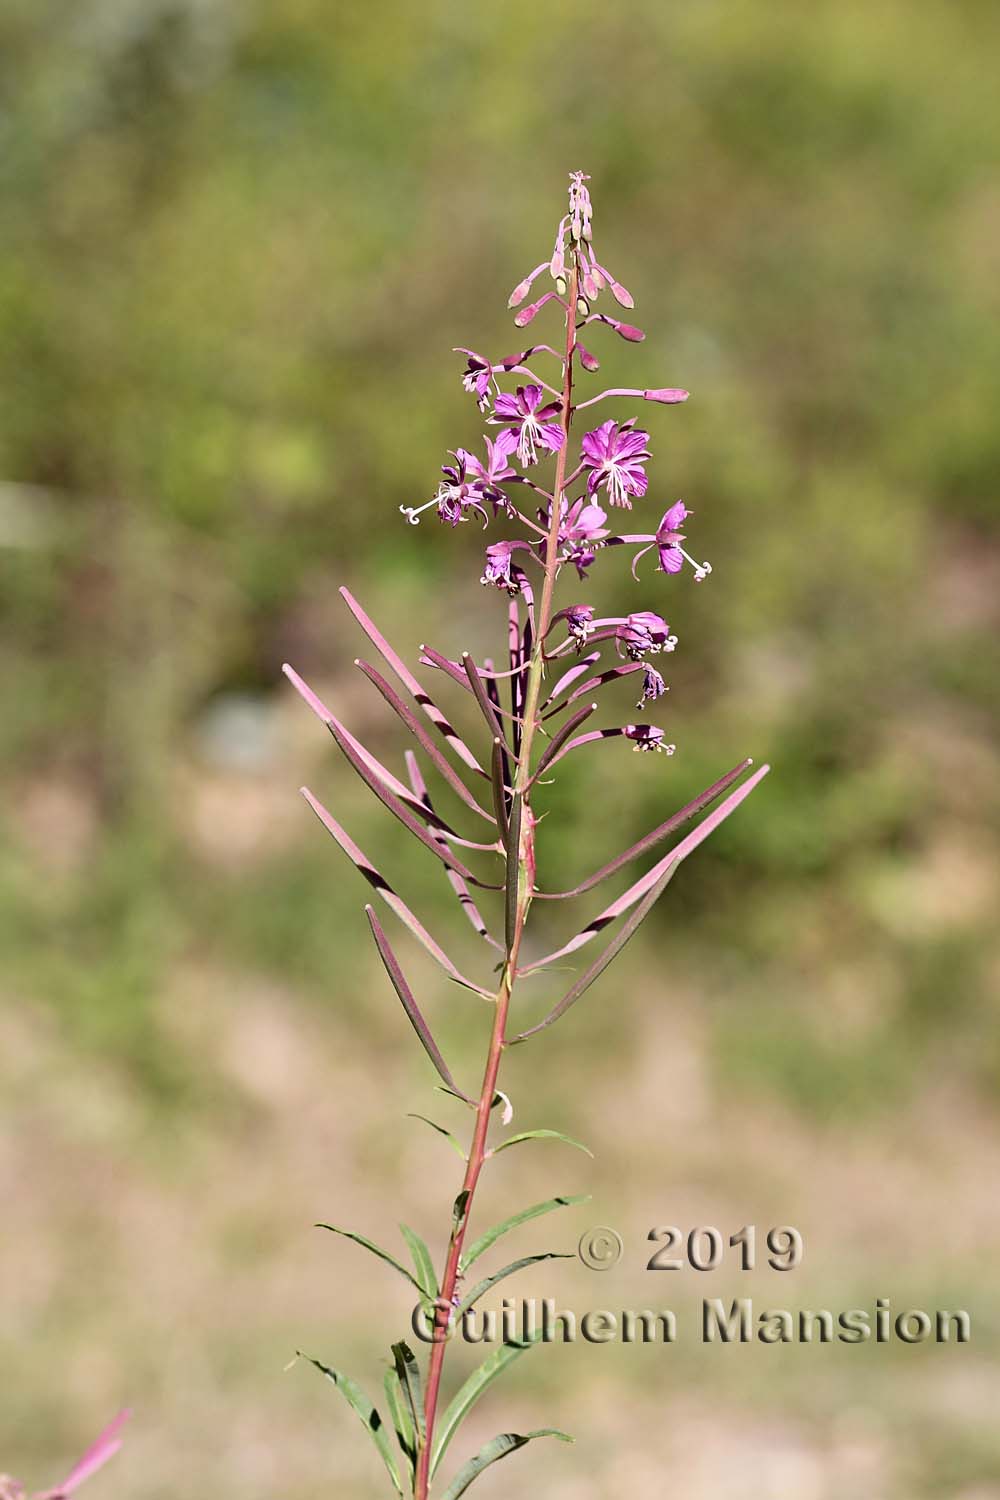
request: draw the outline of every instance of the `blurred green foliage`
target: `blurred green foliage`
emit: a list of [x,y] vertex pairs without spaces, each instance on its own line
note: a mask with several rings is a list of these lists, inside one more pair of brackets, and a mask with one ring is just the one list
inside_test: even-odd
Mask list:
[[[615,554],[599,559],[592,592],[601,608],[660,607],[679,635],[665,720],[679,751],[670,763],[603,745],[568,771],[552,794],[541,872],[551,882],[586,870],[745,754],[772,761],[775,773],[673,885],[614,1009],[591,999],[577,1037],[595,1072],[654,990],[668,999],[675,974],[699,992],[718,1076],[733,1088],[820,1119],[892,1110],[939,1076],[991,1107],[1000,1081],[996,991],[998,614],[1000,571],[993,545],[1000,460],[1000,125],[995,74],[1000,12],[992,0],[700,0],[696,2],[324,5],[320,0],[6,0],[0,20],[0,657],[6,686],[0,745],[8,770],[0,876],[0,927],[12,1003],[45,1006],[83,1055],[111,1056],[133,1073],[153,1109],[217,1100],[211,1060],[164,1025],[163,999],[183,966],[202,962],[235,987],[248,971],[278,977],[318,1010],[374,974],[359,910],[365,893],[293,798],[305,774],[442,932],[453,922],[445,887],[358,796],[347,771],[299,722],[278,677],[283,658],[335,694],[352,726],[398,757],[393,726],[350,677],[358,640],[335,595],[346,581],[411,660],[425,637],[448,651],[499,649],[503,601],[479,590],[480,531],[405,527],[397,507],[431,494],[446,448],[477,442],[481,419],[459,386],[456,344],[504,355],[520,343],[503,304],[514,282],[547,252],[570,168],[591,173],[601,255],[634,292],[645,344],[599,346],[609,383],[689,386],[688,406],[652,414],[651,513],[681,495],[693,510],[692,549],[716,568],[702,587],[645,573],[638,589]],[[386,997],[364,1022],[385,1045],[401,1046]]]

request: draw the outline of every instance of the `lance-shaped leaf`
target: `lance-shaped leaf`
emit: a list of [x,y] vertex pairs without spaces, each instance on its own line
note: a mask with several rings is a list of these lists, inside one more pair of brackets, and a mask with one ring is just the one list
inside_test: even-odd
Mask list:
[[410,1251],[419,1284],[431,1305],[437,1297],[439,1289],[436,1275],[428,1247],[421,1237],[407,1225],[400,1223],[400,1229]]
[[492,735],[506,745],[500,722],[484,686],[479,670],[469,653],[465,651],[462,655],[462,664],[477,702]]
[[459,1090],[450,1071],[416,1002],[383,930],[371,906],[366,904],[365,911],[378,952],[392,984],[421,1043],[439,1075],[452,1091],[467,1102],[472,1102],[470,1098]]
[[451,834],[455,834],[445,820],[423,808],[412,792],[399,780],[358,740],[354,737],[287,662],[281,669],[291,684],[332,734],[335,724],[338,734],[350,747],[353,752],[386,787],[401,799],[426,817],[431,817],[438,826]]
[[393,816],[420,842],[448,867],[454,870],[466,880],[484,889],[500,889],[478,879],[451,850],[445,841],[434,838],[407,808],[402,800],[381,784],[379,780],[347,743],[335,721],[329,724],[330,731],[346,759],[359,776]]
[[360,873],[377,892],[426,950],[455,982],[490,1000],[494,998],[490,992],[464,977],[386,880],[323,805],[307,788],[303,787],[301,793],[319,819]]
[[578,1205],[588,1201],[591,1195],[561,1195],[545,1200],[515,1214],[488,1230],[467,1248],[461,1259],[463,1273],[504,1234],[524,1223],[562,1207]]
[[591,677],[577,687],[560,701],[547,710],[543,717],[548,719],[563,711],[574,701],[585,694],[590,693],[604,686],[640,671],[645,672],[647,667],[645,662],[632,662],[611,668]]
[[424,1290],[420,1283],[403,1264],[387,1251],[363,1235],[328,1223],[319,1223],[315,1226],[349,1239],[358,1244],[395,1269],[423,1296]]
[[508,794],[508,780],[506,771],[507,759],[501,739],[496,736],[493,741],[491,760],[491,775],[494,805],[504,847],[509,848],[509,827],[507,802]]
[[404,1494],[395,1460],[391,1450],[385,1425],[379,1413],[359,1385],[342,1373],[309,1356],[300,1354],[335,1385],[351,1406],[372,1438],[395,1488],[400,1496]]
[[[446,867],[446,876],[455,893],[462,910],[478,935],[490,945],[502,953],[502,945],[490,934],[462,876],[450,867]],[[405,755],[408,772],[413,791],[427,809],[429,813],[433,813],[433,805],[415,754],[408,750]]]
[[744,800],[769,770],[767,763],[734,791],[696,827],[643,876],[562,947],[519,970],[521,975],[539,970],[582,947],[613,921],[623,915],[653,889],[672,865],[678,864],[697,848]]
[[597,703],[592,701],[573,714],[553,737],[540,758],[532,778],[532,784],[559,758],[559,754],[566,742],[574,732],[598,707]]
[[396,1372],[399,1379],[406,1408],[412,1420],[417,1437],[418,1448],[423,1446],[426,1435],[424,1408],[423,1383],[418,1362],[413,1352],[405,1342],[401,1341],[391,1346]]
[[[429,1126],[448,1141],[463,1161],[467,1161],[467,1155],[457,1139],[447,1128],[442,1126],[425,1115],[409,1112],[407,1116],[421,1121]],[[474,1101],[467,1097],[455,1094],[453,1090],[446,1090],[456,1097],[463,1097],[465,1102],[474,1106]]]
[[603,866],[588,878],[568,891],[551,893],[535,890],[534,899],[565,900],[586,893],[636,858],[648,852],[678,828],[712,803],[737,780],[753,763],[751,759],[745,759],[651,832]]
[[401,1384],[397,1373],[394,1367],[385,1372],[383,1381],[387,1406],[400,1448],[406,1460],[411,1482],[415,1471],[417,1453],[415,1432],[411,1418],[403,1396]]
[[519,884],[521,867],[520,862],[520,843],[523,799],[520,791],[515,791],[511,802],[507,842],[507,860],[505,890],[505,937],[507,953],[511,953],[514,947],[517,927]]
[[483,1470],[495,1462],[540,1437],[551,1436],[565,1442],[575,1441],[570,1435],[555,1429],[537,1429],[526,1434],[506,1433],[496,1436],[459,1470],[440,1500],[458,1500]]
[[542,1021],[511,1039],[509,1044],[521,1042],[554,1023],[574,1004],[599,977],[629,942],[657,901],[672,878],[680,861],[674,861],[667,868],[656,883],[635,908],[614,938],[560,1001]]
[[493,1157],[509,1147],[525,1141],[541,1139],[553,1139],[569,1145],[583,1152],[593,1159],[594,1153],[581,1142],[559,1131],[551,1129],[535,1129],[516,1134],[505,1139],[485,1154]]
[[546,707],[551,703],[575,681],[585,673],[596,663],[600,660],[600,652],[594,651],[581,658],[557,680],[544,702],[542,707]]
[[384,638],[359,604],[345,587],[341,587],[340,592],[359,625],[394,672],[426,716],[457,755],[474,771],[485,778],[487,774],[482,768],[474,755],[398,655]]
[[488,821],[492,821],[491,815],[482,807],[450,764],[438,749],[413,712],[385,679],[369,663],[357,658],[355,664],[376,688],[389,706],[423,749],[447,783],[463,803]]
[[[505,712],[501,705],[498,681],[493,673],[493,660],[488,658],[484,662],[485,673],[484,687],[490,703],[498,720]],[[511,719],[511,753],[515,761],[519,752],[521,725],[510,715]],[[510,784],[513,779],[505,748],[504,755],[504,780]],[[511,692],[516,694],[516,678],[511,678]]]
[[457,1311],[456,1317],[468,1310],[497,1283],[527,1266],[543,1261],[556,1258],[575,1259],[574,1253],[569,1252],[543,1252],[521,1258],[505,1266],[479,1282],[464,1297]]
[[505,1343],[491,1353],[486,1359],[464,1382],[440,1418],[436,1431],[429,1472],[432,1478],[448,1446],[466,1415],[489,1387],[506,1369],[539,1341],[540,1332],[530,1337]]

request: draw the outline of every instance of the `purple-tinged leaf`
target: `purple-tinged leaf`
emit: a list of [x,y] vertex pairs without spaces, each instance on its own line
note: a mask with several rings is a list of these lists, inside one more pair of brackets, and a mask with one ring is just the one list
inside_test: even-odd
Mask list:
[[643,876],[562,947],[519,970],[520,976],[542,969],[582,947],[618,917],[623,915],[652,889],[671,865],[678,864],[697,848],[743,801],[771,768],[765,763],[757,772],[735,790],[696,827]]
[[[445,867],[446,876],[454,891],[462,910],[478,935],[498,951],[503,952],[502,945],[490,934],[482,917],[471,896],[467,885],[462,876],[450,867]],[[412,751],[405,751],[405,758],[412,787],[414,792],[429,812],[433,812],[430,796],[422,776],[416,756]]]
[[398,655],[385,639],[357,601],[345,587],[341,587],[340,592],[359,625],[401,681],[425,715],[455,752],[473,771],[485,778],[489,775],[483,769],[474,755]]
[[595,691],[612,682],[640,671],[645,672],[647,668],[646,662],[630,662],[607,670],[588,679],[558,703],[547,709],[543,717],[547,719],[553,717],[564,710],[570,703],[587,693]]
[[468,1102],[473,1102],[458,1087],[415,1000],[397,959],[371,906],[366,904],[365,911],[379,955],[393,986],[411,1024],[427,1054],[442,1080],[450,1089]]
[[570,686],[575,681],[600,660],[600,652],[595,651],[589,653],[578,661],[559,678],[544,701],[543,707],[547,706]]
[[599,956],[576,982],[562,999],[542,1021],[511,1039],[509,1044],[521,1042],[552,1024],[573,1005],[600,976],[627,944],[638,929],[672,878],[680,861],[675,860],[667,868],[656,883],[629,916],[617,934]]
[[540,758],[530,784],[535,783],[545,770],[559,759],[562,748],[573,733],[598,707],[597,702],[591,702],[580,709],[568,719],[551,740]]
[[378,779],[355,753],[340,732],[338,725],[334,721],[329,724],[330,731],[346,759],[359,776],[393,816],[425,847],[448,867],[473,884],[483,889],[499,890],[500,886],[481,881],[457,857],[443,840],[435,839],[406,807],[402,801],[381,784]]
[[301,787],[301,793],[321,822],[362,875],[452,980],[491,1001],[495,998],[492,993],[463,976],[440,946],[436,942],[369,859],[318,799],[305,787]]
[[416,717],[391,686],[370,664],[357,658],[354,663],[373,684],[393,711],[425,751],[439,772],[463,803],[488,821],[492,821],[492,817],[479,803],[433,742]]
[[[291,666],[286,663],[281,669],[291,684],[332,734],[335,724],[340,734],[353,751],[387,788],[418,811],[422,811],[419,803],[408,788],[374,757],[347,729],[333,714]],[[444,820],[434,815],[435,823],[450,834],[454,832]]]
[[462,652],[462,665],[481,711],[492,735],[505,745],[505,740],[499,719],[487,694],[478,668],[469,653]]
[[603,866],[582,882],[567,891],[550,893],[537,890],[533,893],[534,899],[565,900],[584,894],[637,858],[648,852],[678,828],[712,803],[738,779],[754,762],[749,758],[742,761],[651,832]]
[[511,953],[514,947],[517,927],[519,878],[520,872],[520,839],[523,801],[521,792],[515,789],[511,801],[507,842],[507,861],[505,891],[505,938],[507,953]]
[[494,737],[491,760],[492,780],[494,803],[497,821],[500,827],[502,840],[505,848],[509,848],[508,792],[505,773],[506,761],[502,741]]

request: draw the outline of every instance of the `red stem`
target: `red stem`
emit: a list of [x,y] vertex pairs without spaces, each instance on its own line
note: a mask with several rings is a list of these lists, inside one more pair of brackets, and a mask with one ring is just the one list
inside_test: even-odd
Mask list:
[[558,453],[547,542],[546,565],[524,708],[522,738],[515,779],[515,794],[522,796],[525,812],[520,821],[519,849],[507,849],[507,860],[518,860],[519,886],[516,918],[495,1003],[495,1012],[481,1090],[476,1109],[476,1120],[461,1190],[465,1195],[464,1210],[452,1231],[435,1313],[434,1336],[430,1350],[425,1399],[425,1438],[418,1455],[414,1483],[414,1500],[427,1500],[433,1439],[445,1353],[461,1254],[478,1181],[484,1163],[489,1122],[505,1042],[507,1018],[524,927],[532,897],[532,880],[524,876],[533,866],[533,821],[529,812],[532,743],[539,723],[538,707],[544,662],[542,643],[550,623],[555,580],[558,569],[558,538],[561,500],[564,491],[572,409],[573,356],[579,268],[574,264],[570,277],[567,300],[561,422],[565,441]]

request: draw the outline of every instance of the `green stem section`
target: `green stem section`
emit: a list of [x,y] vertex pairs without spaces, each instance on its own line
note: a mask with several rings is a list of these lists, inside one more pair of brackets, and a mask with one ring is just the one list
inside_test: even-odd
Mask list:
[[530,809],[531,754],[539,720],[538,710],[544,671],[544,642],[551,620],[555,581],[558,568],[558,534],[569,443],[578,282],[575,257],[568,284],[561,421],[565,440],[557,455],[543,587],[540,599],[522,717],[522,736],[513,789],[522,816],[512,816],[506,850],[508,864],[517,861],[516,901],[508,917],[504,968],[496,996],[493,1024],[467,1165],[459,1196],[464,1206],[452,1229],[436,1310],[425,1391],[425,1438],[418,1456],[414,1481],[414,1500],[428,1500],[431,1454],[444,1359],[461,1254],[485,1154],[491,1108],[496,1092],[521,941],[532,898],[534,859],[534,824]]

